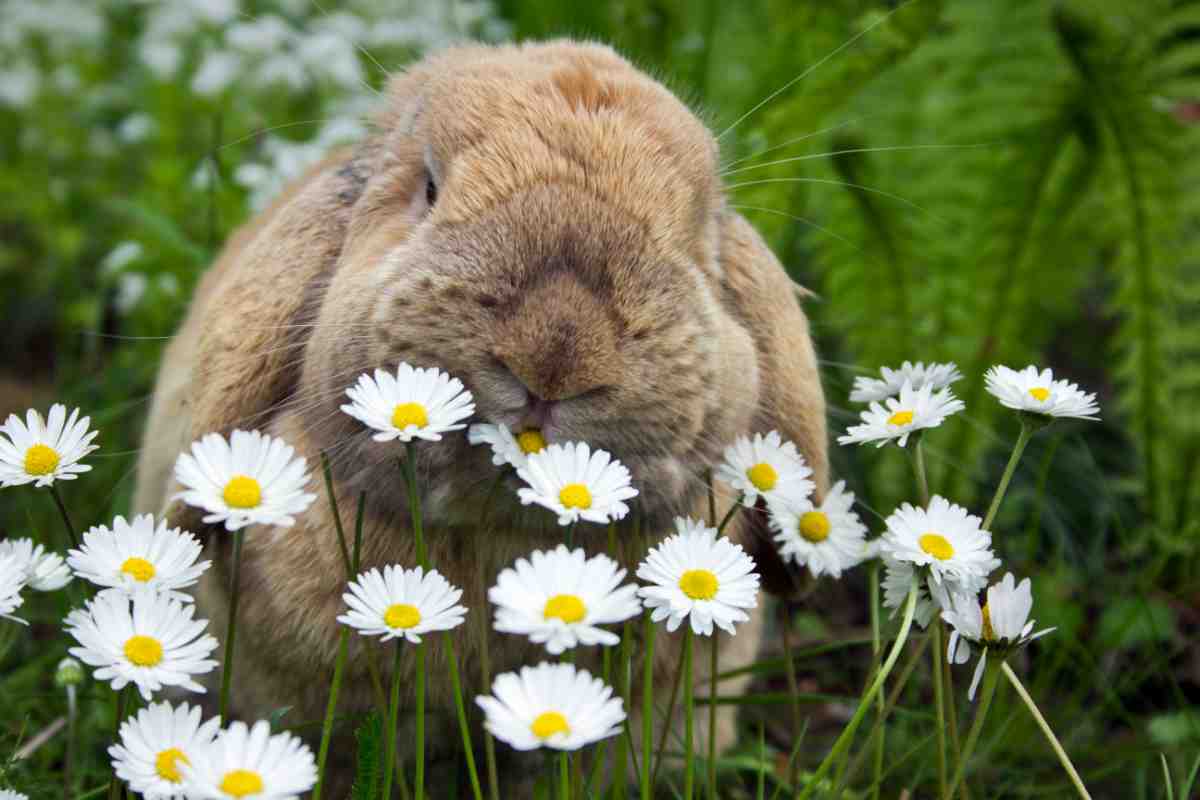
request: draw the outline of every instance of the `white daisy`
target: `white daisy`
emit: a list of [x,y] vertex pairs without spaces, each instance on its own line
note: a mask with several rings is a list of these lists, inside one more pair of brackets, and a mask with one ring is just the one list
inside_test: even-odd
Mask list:
[[0,541],[0,558],[7,555],[13,557],[22,565],[28,585],[35,590],[45,592],[57,590],[68,584],[72,578],[71,572],[63,558],[59,554],[45,549],[43,545],[36,543],[30,538]]
[[518,489],[518,494],[522,504],[536,503],[557,513],[559,525],[568,525],[580,519],[600,523],[623,518],[630,510],[624,501],[637,495],[638,491],[631,486],[629,470],[603,450],[592,452],[585,442],[552,444],[528,456],[526,464],[518,469],[518,476],[531,487]]
[[451,630],[461,624],[468,609],[458,604],[463,592],[452,585],[434,569],[426,573],[420,566],[407,570],[398,565],[387,565],[382,570],[374,569],[360,574],[342,597],[351,610],[336,619],[368,636],[382,635],[382,641],[401,637],[412,643],[420,643],[422,634],[433,631]]
[[700,635],[712,635],[714,625],[731,634],[735,634],[734,623],[749,620],[744,609],[756,607],[759,581],[754,562],[741,547],[723,536],[718,537],[716,530],[689,519],[675,518],[677,533],[653,548],[638,568],[637,577],[654,585],[638,589],[646,607],[653,609],[652,621],[667,620],[667,630],[673,632],[687,616],[693,632]]
[[180,686],[191,691],[203,693],[206,689],[192,678],[210,671],[219,664],[209,657],[217,645],[217,640],[205,632],[208,621],[193,619],[195,607],[157,592],[142,590],[130,597],[120,592],[103,591],[84,608],[70,612],[64,623],[67,631],[81,644],[68,652],[90,666],[97,667],[94,676],[97,680],[110,680],[113,690],[119,690],[129,683],[135,683],[144,699],[150,700],[153,693],[165,686]]
[[784,441],[778,431],[771,431],[765,435],[758,433],[753,438],[739,437],[724,453],[724,460],[717,470],[717,477],[740,492],[745,505],[753,506],[759,496],[769,499],[784,497],[795,503],[806,500],[816,486],[810,479],[812,472],[792,441]]
[[0,800],[29,800],[28,796],[23,793],[13,790],[0,788]]
[[255,800],[297,800],[314,786],[318,777],[315,760],[309,747],[293,734],[285,732],[272,735],[269,722],[260,720],[251,727],[240,721],[233,722],[209,747],[201,749],[189,764],[181,766],[190,795],[213,800],[241,800],[246,797]]
[[934,392],[946,388],[963,377],[954,363],[931,363],[927,365],[922,362],[913,363],[905,360],[900,368],[894,370],[888,367],[882,367],[880,371],[883,378],[856,377],[849,399],[853,402],[874,402],[899,394],[903,385],[908,382],[914,390],[918,390],[929,384]]
[[494,628],[500,632],[528,635],[533,642],[545,645],[548,652],[556,655],[578,645],[616,645],[620,640],[618,636],[597,626],[625,621],[641,611],[636,584],[617,587],[627,574],[614,560],[602,554],[587,558],[584,549],[569,550],[561,544],[554,551],[534,551],[529,559],[519,558],[513,568],[505,568],[498,576],[496,585],[489,590],[488,599],[497,606]]
[[108,748],[115,774],[148,800],[164,800],[185,797],[188,789],[184,782],[182,767],[193,762],[217,737],[221,718],[215,717],[201,723],[201,710],[199,706],[190,707],[185,703],[174,709],[167,701],[150,705],[120,724],[120,743]]
[[211,433],[191,445],[191,452],[180,454],[175,465],[175,478],[186,489],[173,497],[209,512],[202,520],[206,523],[224,523],[227,530],[234,531],[252,524],[291,526],[295,521],[294,515],[304,512],[317,496],[304,491],[309,482],[305,458],[294,458],[294,449],[282,440],[254,431],[234,430],[229,441],[219,434]]
[[939,426],[946,417],[965,408],[964,403],[955,397],[949,387],[934,392],[931,384],[917,390],[906,383],[902,386],[898,397],[885,397],[884,405],[873,401],[868,408],[860,413],[862,424],[850,427],[845,435],[838,437],[839,444],[865,443],[874,442],[879,448],[896,439],[899,446],[904,447],[910,435],[918,431]]
[[475,413],[472,394],[465,389],[461,381],[435,368],[415,368],[401,361],[395,375],[381,369],[375,369],[373,378],[367,374],[360,375],[357,384],[345,391],[352,403],[341,406],[341,410],[377,431],[373,439],[382,442],[398,439],[405,442],[417,439],[440,441],[443,433],[467,427],[461,422]]
[[926,510],[905,503],[886,519],[887,530],[881,540],[882,553],[895,560],[927,568],[932,584],[948,583],[948,592],[984,578],[1001,563],[991,550],[991,535],[980,527],[981,519],[935,494]]
[[612,688],[585,670],[577,670],[573,664],[543,662],[535,667],[522,667],[519,674],[511,672],[498,675],[493,682],[492,695],[476,697],[476,701],[485,714],[485,728],[493,735],[516,749],[525,751],[544,747],[560,750],[574,750],[620,733],[626,716],[620,696],[614,697]]
[[0,430],[0,487],[17,486],[33,482],[38,487],[47,486],[58,480],[72,480],[80,473],[91,470],[91,466],[79,463],[80,459],[99,448],[91,443],[99,431],[88,431],[90,417],[79,418],[79,409],[73,409],[68,419],[64,404],[53,404],[45,421],[36,410],[27,410],[25,423],[16,414],[11,414]]
[[[919,582],[914,618],[920,627],[925,628],[940,610],[952,607],[952,598],[962,594],[976,593],[986,585],[986,577],[971,578],[963,583],[953,583],[946,581],[939,583],[924,579]],[[916,567],[910,562],[897,560],[886,554],[881,546],[880,554],[884,567],[882,586],[884,594],[883,606],[892,609],[893,617],[904,605]]]
[[11,614],[23,604],[24,600],[20,593],[25,586],[27,578],[23,564],[15,557],[11,555],[0,555],[0,617],[23,624],[29,624],[24,620]]
[[518,469],[525,466],[529,455],[543,450],[547,444],[541,430],[535,428],[527,429],[515,435],[503,424],[472,424],[468,430],[468,439],[471,445],[488,444],[493,450],[492,460],[494,465],[501,466],[508,464]]
[[1099,411],[1095,394],[1082,391],[1077,385],[1066,380],[1054,380],[1052,371],[1048,368],[1040,371],[1031,365],[1018,372],[1006,366],[993,366],[985,375],[986,389],[1005,406],[1012,409],[1053,417],[1065,417],[1089,420],[1099,420]]
[[863,561],[866,551],[865,535],[868,529],[851,509],[855,499],[853,493],[845,491],[845,481],[838,481],[826,494],[824,500],[816,506],[810,500],[797,504],[782,500],[768,502],[769,521],[782,557],[808,569],[814,578],[827,574],[839,579],[842,572]]
[[202,551],[202,545],[193,535],[176,528],[168,528],[166,520],[160,520],[156,526],[152,514],[136,516],[131,523],[119,515],[113,520],[112,527],[96,526],[84,533],[82,547],[69,551],[68,562],[77,575],[99,586],[120,589],[128,593],[144,587],[165,593],[184,602],[191,602],[192,596],[179,590],[194,585],[211,561],[196,562]]

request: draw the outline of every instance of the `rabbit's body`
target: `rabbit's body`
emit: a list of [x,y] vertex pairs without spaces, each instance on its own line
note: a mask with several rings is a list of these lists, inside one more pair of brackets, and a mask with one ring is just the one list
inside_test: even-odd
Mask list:
[[[457,48],[423,61],[393,80],[377,134],[352,152],[332,156],[234,238],[200,285],[186,321],[165,355],[139,467],[138,510],[162,512],[207,536],[216,564],[202,582],[197,602],[222,638],[229,577],[229,536],[203,529],[196,514],[171,502],[174,457],[204,432],[254,428],[282,437],[310,461],[320,499],[290,528],[249,528],[244,536],[234,712],[248,719],[288,705],[293,723],[322,717],[336,649],[346,576],[317,468],[322,451],[330,457],[344,528],[351,532],[358,494],[367,492],[362,566],[416,563],[396,443],[380,443],[338,407],[357,375],[402,361],[446,369],[475,393],[478,419],[519,428],[535,415],[548,441],[582,440],[610,451],[630,468],[640,495],[631,503],[650,542],[667,535],[673,515],[707,516],[705,473],[736,436],[777,428],[799,445],[823,489],[826,479],[824,407],[811,340],[790,279],[751,228],[723,203],[713,137],[671,94],[604,47],[560,42],[541,45]],[[560,544],[563,532],[545,509],[519,506],[509,482],[493,495],[484,529],[479,520],[496,473],[487,453],[460,434],[416,447],[430,562],[464,592],[469,621],[453,633],[468,698],[480,693],[479,645],[485,625],[492,674],[549,658],[523,637],[491,633],[485,588],[519,556]],[[432,636],[429,694],[435,748],[454,749],[451,694],[440,636]],[[364,709],[374,703],[361,648],[375,645],[355,636],[340,712]],[[734,637],[721,636],[722,670],[754,660],[762,630],[762,603]],[[680,635],[659,634],[657,674],[665,683],[677,668]],[[604,527],[581,523],[574,539],[591,553],[608,550]],[[631,574],[647,543],[632,540],[632,514],[617,533]],[[730,529],[757,556],[772,552],[742,516]],[[723,706],[720,740],[731,740],[731,707]],[[722,682],[721,694],[737,694],[744,683]],[[599,658],[586,647],[580,663],[595,664]]]

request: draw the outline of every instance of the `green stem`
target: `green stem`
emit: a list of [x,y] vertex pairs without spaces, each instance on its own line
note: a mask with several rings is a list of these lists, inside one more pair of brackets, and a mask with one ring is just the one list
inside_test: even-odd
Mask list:
[[325,717],[323,725],[318,758],[318,781],[313,792],[313,800],[320,800],[322,794],[329,747],[332,735],[333,723],[337,705],[339,692],[348,651],[348,640],[349,628],[343,626],[339,634],[338,648]]
[[[709,800],[717,800],[716,773],[716,757],[717,703],[709,703],[707,783]],[[709,696],[715,698],[717,694],[717,684],[716,677],[719,673],[718,662],[718,631],[714,630],[711,638],[710,651]]]
[[678,699],[683,671],[683,663],[681,659],[675,671],[669,696],[666,716],[655,751],[654,768],[650,782],[651,786],[656,786],[658,782],[658,774],[665,760],[664,756],[667,740],[672,731],[674,715]]
[[724,530],[733,517],[742,506],[742,495],[739,495],[735,502],[726,514],[717,528],[718,534],[722,534]]
[[644,615],[644,647],[642,711],[642,762],[640,774],[641,780],[641,800],[652,800],[652,773],[657,767],[652,771],[653,720],[653,670],[654,648],[656,629],[651,619],[651,611],[647,610]]
[[71,685],[66,687],[66,692],[68,700],[67,727],[63,774],[64,790],[69,798],[75,794],[74,766],[77,736],[77,720],[78,716],[77,697],[77,686]]
[[565,538],[566,545],[568,549],[573,549],[573,543],[574,533],[577,521],[573,521],[567,528]]
[[423,532],[420,498],[417,485],[415,457],[416,453],[415,442],[406,442],[405,474],[407,479],[409,507],[414,537],[417,563],[428,572],[429,567]]
[[693,751],[694,731],[694,695],[693,664],[694,634],[689,623],[685,628],[683,669],[685,718],[685,736],[684,741],[685,757],[684,800],[692,800],[694,793],[694,755]]
[[415,769],[414,796],[415,800],[423,800],[424,796],[425,762],[425,698],[426,643],[423,641],[416,646],[416,671],[415,690],[416,694],[415,723],[416,728],[415,737]]
[[853,717],[835,742],[833,747],[806,785],[798,800],[803,800],[813,795],[833,764],[837,762],[843,752],[849,745],[868,708],[894,666],[907,639],[914,618],[920,575],[914,571],[906,601],[900,629],[886,660],[881,669],[861,699]]
[[[879,574],[880,564],[879,559],[873,559],[868,570],[870,613],[870,619],[872,638],[873,668],[878,669],[882,661],[883,655],[880,621]],[[885,752],[885,733],[884,722],[886,715],[886,700],[882,691],[877,696],[876,726],[879,732],[874,742],[871,796],[872,800],[879,800]]]
[[482,800],[482,792],[472,747],[469,726],[464,704],[459,673],[452,633],[448,631],[445,634],[445,643],[458,721],[460,728],[472,791],[475,800]]
[[403,639],[397,639],[395,645],[392,680],[389,705],[386,711],[387,715],[387,726],[385,732],[385,760],[384,765],[383,788],[380,798],[391,798],[391,792],[396,754],[396,738],[399,708],[399,693],[401,668],[402,645]]
[[[976,746],[995,692],[1000,672],[1001,661],[996,657],[986,662],[985,672],[977,708],[950,786],[950,790],[952,794],[963,779],[967,766]],[[986,649],[982,656],[986,658],[987,654]]]
[[560,785],[559,786],[559,797],[563,800],[569,800],[570,796],[570,772],[569,757],[567,751],[561,751],[558,756]]
[[[485,730],[484,735],[485,762],[488,780],[488,788],[490,800],[500,800],[495,741],[491,733]],[[489,647],[487,642],[488,628],[486,616],[480,616],[478,629],[480,641],[479,652],[481,679],[485,692],[490,690],[492,683],[490,669]],[[481,509],[477,528],[480,541],[485,541],[485,527],[489,510],[495,494],[503,480],[505,473],[502,469],[489,488]],[[480,596],[486,598],[483,570],[477,571]]]
[[1026,690],[1022,683],[1006,662],[1003,662],[1001,669],[1029,710],[1051,746],[1079,795],[1086,800],[1091,800],[1090,796],[1074,766],[1051,728],[1040,712],[1038,707]]
[[1022,419],[1020,432],[1018,438],[995,493],[982,526],[983,530],[989,530],[996,516],[1009,484],[1025,448],[1032,436],[1033,432],[1028,424]]
[[350,580],[354,579],[352,567],[344,530],[333,485],[332,471],[326,454],[323,450],[320,454],[326,490],[332,514],[341,556]]
[[709,524],[716,525],[716,508],[715,491],[713,481],[713,473],[711,467],[706,472],[707,501]]
[[57,485],[52,483],[49,487],[52,496],[62,518],[73,548],[80,548],[80,541],[77,532],[59,492]]
[[[113,736],[113,742],[120,742],[120,728],[125,716],[126,706],[129,691],[132,687],[131,683],[117,692],[114,715]],[[110,800],[119,800],[122,796],[122,784],[121,780],[114,771],[110,779],[108,794]]]
[[219,715],[223,723],[229,723],[228,708],[234,661],[237,614],[240,592],[240,569],[244,528],[232,533],[233,543],[233,555],[230,579],[230,590],[229,609],[219,699]]
[[[943,674],[944,696],[946,707],[946,715],[952,754],[956,764],[961,762],[962,753],[957,720],[958,718],[955,688],[952,671],[947,657],[940,660]],[[967,784],[965,782],[960,785],[959,789],[962,800],[970,800],[970,795]]]
[[944,658],[940,621],[934,620],[930,627],[932,641],[931,656],[931,666],[936,714],[936,731],[939,797],[943,800],[948,800],[948,795],[945,730],[945,709],[943,679],[941,662]]
[[914,470],[920,498],[923,506],[928,507],[930,500],[930,494],[928,484],[926,466],[923,448],[923,438],[919,433],[915,435],[913,451]]
[[[803,726],[803,714],[799,696],[798,682],[796,673],[794,656],[791,645],[791,633],[790,610],[785,600],[781,600],[781,607],[783,611],[781,625],[781,636],[785,657],[785,671],[791,703],[793,730],[793,737],[799,737]],[[794,759],[789,765],[788,776],[789,785],[794,786],[800,763]],[[714,684],[713,695],[717,693]]]

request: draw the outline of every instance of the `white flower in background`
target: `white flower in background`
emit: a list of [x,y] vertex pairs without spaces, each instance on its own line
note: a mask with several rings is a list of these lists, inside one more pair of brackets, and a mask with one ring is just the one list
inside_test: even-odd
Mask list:
[[38,487],[50,485],[56,481],[73,479],[80,473],[91,470],[91,466],[78,463],[84,456],[99,448],[91,443],[99,431],[88,431],[90,417],[79,418],[79,409],[74,409],[68,418],[63,404],[54,404],[45,419],[35,410],[27,410],[25,423],[15,414],[10,415],[4,425],[0,427],[0,487],[24,485],[32,482]]
[[931,581],[936,584],[949,583],[949,591],[983,579],[1001,563],[991,550],[991,534],[980,527],[981,519],[936,494],[931,500],[927,509],[905,503],[886,519],[887,531],[882,535],[881,550],[888,558],[927,568]]
[[0,800],[29,800],[28,796],[23,793],[13,790],[0,788]]
[[200,749],[190,763],[181,765],[189,795],[214,800],[297,800],[314,786],[319,778],[313,752],[298,737],[286,732],[272,735],[269,722],[260,720],[251,727],[240,721],[234,722],[220,734],[211,746]]
[[172,497],[209,512],[202,520],[206,523],[222,522],[230,532],[252,524],[291,526],[296,521],[293,515],[303,513],[317,496],[304,491],[309,482],[305,458],[294,458],[294,449],[282,440],[254,431],[235,430],[228,441],[220,434],[210,433],[191,445],[191,452],[180,454],[175,465],[175,479],[186,489]]
[[1051,417],[1062,417],[1089,420],[1099,420],[1099,411],[1095,394],[1082,391],[1077,385],[1066,380],[1054,380],[1052,371],[1048,368],[1040,371],[1031,365],[1018,372],[1006,366],[993,366],[985,375],[986,390],[998,399],[1004,407]]
[[26,581],[32,589],[43,592],[54,591],[68,584],[71,579],[71,572],[62,556],[54,552],[46,550],[43,545],[34,543],[30,537],[20,539],[0,541],[0,558],[10,556],[16,559],[24,572]]
[[351,403],[341,406],[341,410],[378,432],[373,437],[375,441],[384,442],[397,439],[407,442],[417,439],[440,441],[443,433],[459,430],[467,426],[462,421],[474,414],[475,408],[471,393],[465,389],[461,381],[435,368],[415,368],[401,361],[395,374],[376,368],[373,376],[362,374],[355,385],[346,391]]
[[915,390],[919,390],[928,385],[936,392],[963,378],[955,363],[931,363],[927,365],[922,362],[913,363],[905,360],[900,368],[894,370],[888,367],[881,367],[882,379],[863,377],[855,378],[854,385],[849,399],[853,402],[872,402],[898,395],[906,381]]
[[795,503],[806,500],[816,487],[810,479],[812,472],[793,442],[783,440],[778,431],[772,431],[765,435],[758,433],[753,438],[739,437],[724,453],[724,460],[717,470],[717,477],[741,493],[744,505],[753,506],[760,495],[765,499],[783,498]]
[[97,525],[83,534],[81,548],[71,550],[68,555],[68,563],[78,576],[100,586],[132,593],[144,588],[164,593],[185,603],[193,601],[191,595],[180,590],[195,585],[200,576],[211,565],[210,561],[198,562],[203,546],[192,534],[176,528],[168,528],[166,520],[160,520],[156,526],[152,515],[147,514],[134,517],[131,523],[119,515],[113,520],[112,528]]
[[718,537],[716,530],[689,519],[675,518],[676,533],[651,550],[638,568],[637,577],[651,584],[638,589],[646,607],[653,609],[652,621],[667,620],[667,630],[673,633],[687,617],[694,633],[700,635],[712,635],[714,625],[731,634],[735,633],[734,624],[750,619],[744,609],[756,607],[759,581],[754,562],[741,547],[723,536]]
[[533,428],[524,430],[514,435],[505,424],[472,424],[468,430],[468,439],[471,445],[487,444],[493,449],[492,461],[495,466],[510,465],[518,469],[525,466],[529,455],[542,451],[548,445],[540,429]]
[[948,416],[965,408],[963,402],[955,397],[949,388],[934,391],[932,385],[927,385],[918,390],[906,383],[900,389],[899,396],[885,398],[882,405],[878,402],[872,402],[867,410],[861,412],[860,417],[862,424],[850,427],[845,435],[838,437],[839,444],[867,443],[872,442],[880,447],[895,439],[900,447],[904,447],[910,435],[915,432],[939,426]]
[[144,590],[131,597],[119,592],[102,592],[84,608],[71,611],[63,625],[80,645],[69,650],[72,655],[96,669],[95,680],[109,681],[115,691],[133,682],[147,701],[164,686],[178,686],[201,694],[206,690],[192,677],[212,671],[219,663],[209,657],[218,644],[214,637],[205,633],[208,621],[193,619],[196,607],[156,592]]
[[7,105],[16,108],[22,108],[29,104],[38,93],[40,86],[40,73],[32,67],[24,65],[18,65],[0,71],[0,104]]
[[123,241],[111,250],[101,263],[101,272],[106,276],[114,276],[119,274],[128,266],[142,259],[144,252],[142,245],[135,241]]
[[602,554],[587,558],[584,549],[568,550],[564,544],[546,552],[534,550],[529,559],[519,558],[513,567],[504,569],[488,592],[488,599],[496,606],[495,629],[500,632],[527,635],[535,643],[544,644],[549,653],[557,655],[578,645],[616,645],[621,639],[616,635],[597,626],[621,622],[638,614],[641,610],[636,584],[619,585],[627,573],[614,560]]
[[26,574],[22,564],[13,556],[0,555],[0,618],[6,619],[23,624],[27,624],[25,620],[11,614],[24,603],[20,593],[25,586]]
[[808,569],[814,578],[827,574],[836,579],[841,577],[841,573],[864,560],[866,527],[852,510],[854,493],[845,491],[845,481],[838,481],[826,494],[824,500],[817,506],[809,500],[797,504],[782,500],[768,502],[769,521],[782,557]]
[[947,649],[947,659],[952,663],[963,664],[970,659],[972,644],[982,648],[969,690],[969,699],[973,699],[984,670],[989,649],[999,652],[995,654],[1003,659],[1014,649],[1022,647],[1056,629],[1049,628],[1033,633],[1034,621],[1029,618],[1033,604],[1030,580],[1026,578],[1018,585],[1011,573],[1006,573],[1002,580],[988,588],[986,602],[981,608],[974,594],[953,596],[951,607],[942,611],[942,619],[953,627]]
[[557,513],[559,525],[568,525],[581,519],[589,522],[604,523],[625,517],[629,510],[625,501],[637,495],[638,491],[631,486],[629,470],[603,450],[591,451],[586,443],[549,444],[539,452],[528,455],[525,465],[518,469],[518,475],[530,487],[517,490],[521,504],[537,504]]
[[620,697],[614,697],[612,688],[585,670],[577,670],[573,664],[543,662],[535,667],[522,667],[519,673],[502,673],[494,679],[491,696],[477,696],[476,701],[485,714],[485,728],[494,736],[518,750],[527,751],[544,747],[559,750],[574,750],[620,733],[626,715]]
[[220,718],[214,717],[202,723],[200,706],[190,707],[185,703],[176,708],[165,702],[151,704],[120,724],[119,743],[109,747],[108,752],[116,775],[128,784],[130,789],[150,800],[162,800],[186,796],[186,790],[182,768],[191,763],[216,739],[220,726]]
[[468,609],[457,604],[463,594],[434,569],[427,573],[419,566],[409,570],[397,565],[388,565],[381,570],[375,569],[362,573],[348,586],[349,591],[342,596],[350,610],[336,619],[366,636],[382,636],[381,642],[401,637],[412,643],[419,643],[423,633],[453,629],[461,624]]

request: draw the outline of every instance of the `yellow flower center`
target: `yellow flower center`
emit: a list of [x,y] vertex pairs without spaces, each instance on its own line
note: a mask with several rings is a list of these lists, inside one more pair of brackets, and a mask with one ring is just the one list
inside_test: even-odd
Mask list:
[[415,606],[408,604],[393,604],[386,609],[384,615],[384,623],[391,628],[409,629],[420,623],[421,619],[420,611]]
[[746,470],[746,475],[753,485],[760,491],[771,491],[775,486],[779,477],[777,472],[769,463],[761,462],[751,467]]
[[580,598],[574,595],[566,594],[560,594],[549,598],[545,606],[543,614],[544,619],[558,618],[565,623],[573,623],[581,621],[586,616],[586,606]]
[[799,523],[799,530],[804,539],[815,544],[823,541],[828,537],[831,527],[829,520],[826,514],[820,511],[813,510],[805,513],[801,516]]
[[545,448],[547,443],[541,431],[537,429],[529,429],[518,434],[516,438],[517,443],[522,453],[527,455],[539,452]]
[[147,582],[155,576],[156,570],[152,563],[140,557],[130,557],[123,562],[120,568],[121,572],[129,575],[139,582]]
[[581,483],[573,483],[565,486],[559,491],[559,499],[562,505],[567,508],[572,508],[589,509],[592,505],[592,496],[587,486]]
[[570,730],[568,723],[563,715],[554,711],[548,711],[541,714],[532,722],[531,729],[535,736],[544,740],[557,733],[569,734]]
[[169,748],[158,753],[155,760],[155,768],[157,775],[163,779],[173,783],[181,782],[182,776],[177,763],[191,764],[189,760],[180,748]]
[[59,456],[53,448],[43,444],[34,444],[27,450],[24,465],[25,472],[30,475],[41,476],[51,474],[57,467],[59,463]]
[[955,551],[951,543],[944,537],[939,534],[933,532],[929,532],[922,535],[918,540],[918,544],[923,551],[939,560],[945,561],[953,557]]
[[229,507],[242,509],[255,508],[260,504],[262,497],[261,487],[257,480],[248,476],[236,475],[227,484],[222,495],[225,502]]
[[679,580],[679,587],[688,598],[695,600],[711,600],[717,593],[719,584],[716,576],[711,571],[700,569],[686,571]]
[[163,660],[163,649],[161,643],[153,637],[141,635],[135,635],[126,641],[123,649],[127,659],[136,666],[151,667],[158,665]]
[[991,622],[989,606],[985,603],[982,609],[982,638],[988,641],[993,641],[997,638]]
[[912,423],[915,415],[912,411],[902,410],[892,414],[887,421],[887,425],[900,426]]
[[238,769],[225,773],[219,786],[221,791],[231,796],[239,798],[262,792],[264,785],[262,778],[257,772],[241,769]]
[[1028,390],[1028,394],[1038,401],[1040,402],[1044,402],[1048,399],[1050,392],[1048,388],[1040,387],[1035,387]]
[[398,430],[404,431],[408,426],[425,427],[428,423],[428,417],[426,409],[421,404],[412,402],[398,404],[395,408],[392,417],[392,423]]

